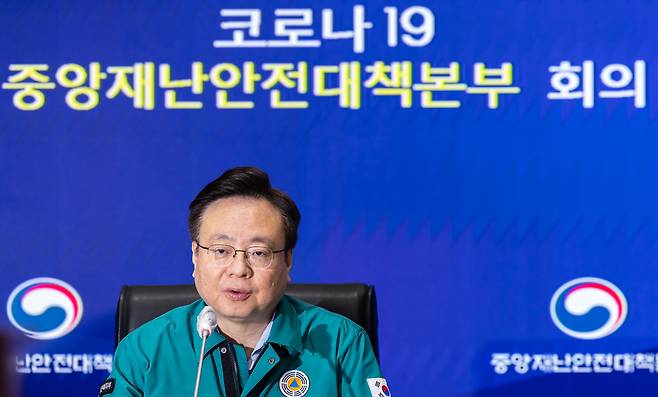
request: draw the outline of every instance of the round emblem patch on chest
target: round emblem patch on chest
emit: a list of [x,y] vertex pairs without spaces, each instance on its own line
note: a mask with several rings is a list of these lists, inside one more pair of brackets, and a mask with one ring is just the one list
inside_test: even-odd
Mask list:
[[305,395],[309,389],[310,383],[308,376],[303,372],[299,370],[291,370],[283,374],[279,381],[279,387],[282,394],[288,397],[300,397]]

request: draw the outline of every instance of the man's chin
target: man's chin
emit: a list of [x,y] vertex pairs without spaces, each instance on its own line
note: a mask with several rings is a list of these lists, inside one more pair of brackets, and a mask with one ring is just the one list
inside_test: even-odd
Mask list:
[[255,320],[258,316],[258,315],[254,308],[247,305],[243,302],[221,302],[220,306],[218,306],[222,309],[218,311],[216,310],[218,316],[220,320],[223,319],[234,322],[247,322]]

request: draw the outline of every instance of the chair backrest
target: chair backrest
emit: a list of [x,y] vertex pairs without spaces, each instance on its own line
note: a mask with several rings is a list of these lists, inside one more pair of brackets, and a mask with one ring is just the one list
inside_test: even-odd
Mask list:
[[[364,328],[370,338],[375,354],[378,358],[377,312],[376,299],[374,287],[362,284],[291,284],[286,291],[287,294],[344,316],[350,319]],[[161,286],[123,286],[116,311],[115,338],[115,346],[130,332],[146,322],[176,307],[188,304],[200,298],[194,285],[163,285]]]

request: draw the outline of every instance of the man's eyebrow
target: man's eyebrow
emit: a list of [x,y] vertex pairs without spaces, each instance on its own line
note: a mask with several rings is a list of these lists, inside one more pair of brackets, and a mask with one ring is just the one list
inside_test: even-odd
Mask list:
[[250,241],[250,243],[261,243],[265,244],[270,247],[272,247],[274,243],[273,240],[270,239],[266,237],[260,236],[254,236]]
[[[249,244],[260,243],[268,246],[269,247],[273,247],[274,241],[268,237],[262,236],[255,236],[249,240]],[[235,239],[225,234],[219,233],[211,235],[210,240],[212,241],[227,240],[232,242],[236,240]]]
[[234,241],[234,239],[227,235],[219,233],[213,235],[209,238],[213,241],[220,240],[225,240]]

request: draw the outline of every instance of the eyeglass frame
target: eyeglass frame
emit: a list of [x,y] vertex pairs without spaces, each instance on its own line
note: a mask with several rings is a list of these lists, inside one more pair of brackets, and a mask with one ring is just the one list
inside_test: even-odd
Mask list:
[[[273,250],[269,247],[265,246],[252,246],[248,247],[244,250],[240,250],[230,245],[221,243],[211,245],[207,247],[200,244],[198,240],[194,240],[198,247],[206,250],[207,254],[211,253],[210,252],[210,248],[214,245],[220,245],[232,248],[234,251],[231,261],[222,266],[226,266],[230,265],[235,261],[238,252],[244,252],[245,261],[250,267],[254,267],[251,263],[248,256],[246,254],[247,250],[251,248],[266,248],[274,254],[287,251],[287,247],[279,250]],[[272,266],[273,260],[273,255],[270,263],[264,267],[255,267],[256,268],[268,269]]]

